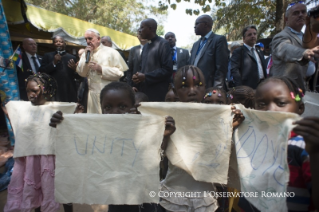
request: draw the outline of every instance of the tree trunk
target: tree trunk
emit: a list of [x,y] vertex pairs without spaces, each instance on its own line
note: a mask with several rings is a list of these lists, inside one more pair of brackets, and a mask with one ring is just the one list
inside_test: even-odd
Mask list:
[[285,0],[276,0],[276,8],[275,25],[275,34],[279,33],[280,32],[284,29],[285,25],[285,9],[287,6],[287,1]]

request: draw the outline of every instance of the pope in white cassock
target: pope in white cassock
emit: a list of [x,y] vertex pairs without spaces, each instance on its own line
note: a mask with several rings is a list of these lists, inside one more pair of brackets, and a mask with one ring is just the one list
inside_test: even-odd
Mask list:
[[[85,51],[82,55],[79,62],[77,67],[77,71],[80,76],[88,78],[88,85],[89,89],[88,98],[87,109],[87,113],[97,113],[101,114],[100,97],[100,93],[104,86],[110,83],[110,82],[117,81],[124,75],[124,71],[129,70],[127,65],[119,53],[115,49],[108,47],[102,45],[100,39],[100,35],[98,31],[94,29],[88,29],[85,33],[85,37],[87,44]],[[90,51],[90,58],[89,63],[86,63],[86,56],[88,51]]]

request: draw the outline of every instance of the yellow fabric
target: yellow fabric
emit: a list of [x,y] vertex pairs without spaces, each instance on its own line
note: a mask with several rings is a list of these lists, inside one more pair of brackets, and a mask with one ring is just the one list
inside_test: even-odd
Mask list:
[[[239,197],[229,197],[229,212],[233,211],[240,212],[241,212],[241,210],[239,206],[238,205],[239,201]],[[228,192],[230,192],[234,194],[235,194],[240,191],[238,191],[238,190],[234,188],[229,188],[228,186]]]
[[[134,46],[139,45],[137,37],[124,33],[105,27],[91,23],[75,18],[58,13],[50,11],[28,4],[27,5],[27,12],[26,12],[28,20],[37,28],[43,30],[43,31],[54,32],[62,28],[68,35],[75,38],[79,38],[83,37],[86,30],[90,28],[94,28],[100,32],[101,36],[106,35],[110,36],[112,40],[119,48],[123,50],[127,50]],[[8,0],[3,0],[3,5],[7,20],[8,23],[23,23],[23,18],[21,14],[20,8],[20,4],[18,1]]]

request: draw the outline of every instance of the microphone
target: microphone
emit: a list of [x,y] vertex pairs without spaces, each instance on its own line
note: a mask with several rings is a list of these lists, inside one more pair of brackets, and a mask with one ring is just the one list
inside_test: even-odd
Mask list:
[[86,56],[86,62],[84,63],[88,63],[90,59],[90,51],[88,49]]

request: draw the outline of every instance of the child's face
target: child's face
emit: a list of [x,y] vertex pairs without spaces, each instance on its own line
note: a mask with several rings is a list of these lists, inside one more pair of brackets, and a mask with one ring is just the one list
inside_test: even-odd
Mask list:
[[191,70],[188,70],[186,74],[187,74],[184,86],[182,83],[182,76],[181,79],[176,81],[175,86],[175,92],[177,96],[181,102],[201,102],[205,94],[205,90],[204,77],[201,73],[200,77],[202,84],[201,86],[198,77],[195,73],[196,77],[195,81],[193,78],[193,74]]
[[122,114],[129,113],[131,108],[133,108],[132,100],[131,100],[130,96],[127,91],[123,90],[110,90],[106,92],[105,92],[103,96],[103,98],[101,104],[102,113],[105,114]]
[[225,94],[221,93],[220,94],[217,90],[215,93],[212,91],[205,95],[207,97],[203,99],[203,103],[210,104],[218,104],[223,105],[227,104],[226,98]]
[[172,89],[166,94],[165,98],[165,102],[175,102],[179,101],[178,97],[174,94],[173,90]]
[[256,97],[255,106],[256,110],[271,111],[291,112],[293,113],[302,114],[304,110],[304,104],[301,102],[296,102],[291,96],[290,91],[286,84],[282,82],[274,81],[270,81],[265,84],[259,87],[256,91]]
[[46,101],[43,94],[41,89],[38,84],[38,83],[32,80],[30,80],[27,84],[26,88],[27,96],[29,100],[34,105],[43,105]]

